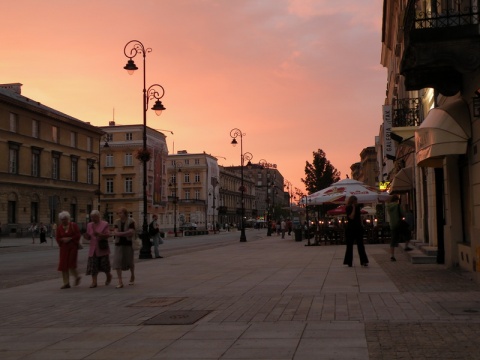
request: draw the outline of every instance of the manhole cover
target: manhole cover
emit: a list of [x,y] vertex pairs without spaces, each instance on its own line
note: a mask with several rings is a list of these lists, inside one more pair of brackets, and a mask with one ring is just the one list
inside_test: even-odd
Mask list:
[[149,298],[145,299],[133,304],[132,304],[128,306],[137,307],[163,307],[168,306],[185,299],[184,297],[165,297],[163,298]]
[[156,316],[144,322],[145,325],[189,325],[193,324],[211,312],[210,310],[185,310],[183,311],[167,311]]

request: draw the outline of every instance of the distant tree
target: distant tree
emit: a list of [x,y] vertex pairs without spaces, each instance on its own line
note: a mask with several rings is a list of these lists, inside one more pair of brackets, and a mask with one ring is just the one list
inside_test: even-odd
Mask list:
[[313,163],[306,162],[305,171],[305,179],[302,178],[301,180],[305,185],[306,191],[310,194],[314,193],[323,189],[340,180],[341,173],[327,160],[326,155],[324,151],[320,149],[317,150],[319,151],[313,152]]

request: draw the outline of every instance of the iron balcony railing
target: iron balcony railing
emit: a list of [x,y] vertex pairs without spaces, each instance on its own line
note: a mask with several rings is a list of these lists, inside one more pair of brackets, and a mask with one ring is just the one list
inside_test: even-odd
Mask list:
[[447,28],[476,25],[477,27],[480,23],[480,13],[478,4],[478,0],[409,0],[404,21],[405,36],[405,42],[407,46],[410,38],[409,33],[414,30],[424,29]]
[[393,113],[392,125],[395,127],[420,126],[423,120],[423,114],[421,110],[421,103],[420,98],[408,98],[398,99],[394,98],[392,103]]

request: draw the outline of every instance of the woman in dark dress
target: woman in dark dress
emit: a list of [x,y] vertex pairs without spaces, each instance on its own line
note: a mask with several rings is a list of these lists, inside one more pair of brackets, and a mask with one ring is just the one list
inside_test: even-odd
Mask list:
[[356,196],[350,196],[347,203],[346,212],[348,222],[346,225],[346,250],[343,264],[352,267],[353,259],[353,246],[356,241],[360,261],[362,266],[368,266],[368,258],[366,254],[363,239],[363,228],[361,220],[361,208],[358,204]]

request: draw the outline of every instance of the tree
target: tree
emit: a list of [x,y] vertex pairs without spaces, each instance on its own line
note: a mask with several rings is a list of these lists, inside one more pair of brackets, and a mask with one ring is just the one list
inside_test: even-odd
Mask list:
[[327,160],[326,155],[324,151],[320,149],[317,150],[319,151],[313,152],[313,161],[311,165],[308,161],[306,161],[305,172],[305,179],[302,178],[301,180],[305,185],[305,187],[308,193],[311,194],[321,190],[340,180],[341,173]]

